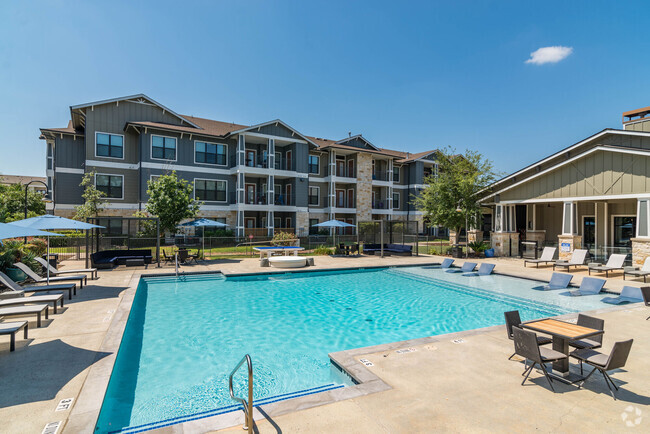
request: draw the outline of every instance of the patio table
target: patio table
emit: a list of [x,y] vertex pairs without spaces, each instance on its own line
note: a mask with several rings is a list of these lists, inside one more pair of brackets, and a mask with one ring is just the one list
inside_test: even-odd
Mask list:
[[284,252],[284,255],[287,256],[292,252],[294,256],[298,256],[298,251],[304,250],[304,247],[292,246],[270,246],[266,247],[253,247],[253,250],[260,252],[260,260],[262,260],[265,255],[268,259],[274,253],[280,252]]
[[[569,354],[569,342],[582,339],[593,336],[599,335],[604,333],[604,331],[581,326],[569,322],[553,319],[544,319],[525,322],[520,327],[547,334],[552,336],[552,349],[567,355]],[[582,376],[575,374],[569,372],[569,362],[568,358],[552,363],[554,377],[568,383],[572,383],[582,380]]]

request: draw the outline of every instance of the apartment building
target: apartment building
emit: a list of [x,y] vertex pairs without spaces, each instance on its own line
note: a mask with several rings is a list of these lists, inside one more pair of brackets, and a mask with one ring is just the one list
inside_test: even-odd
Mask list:
[[[130,217],[135,211],[144,209],[147,199],[147,181],[173,170],[181,177],[193,183],[195,197],[204,202],[199,215],[227,223],[240,235],[269,235],[279,229],[305,234],[317,223],[334,218],[354,224],[358,221],[379,220],[419,221],[421,231],[423,214],[410,203],[423,187],[425,177],[436,170],[435,150],[414,154],[377,147],[361,135],[350,135],[337,141],[304,135],[280,119],[249,126],[178,114],[143,94],[130,96],[71,106],[69,124],[63,128],[41,128],[41,136],[47,147],[46,167],[52,202],[47,207],[57,215],[71,216],[82,201],[81,181],[84,173],[95,171],[95,185],[108,197],[104,215]],[[113,220],[108,231],[122,232],[120,220]]]

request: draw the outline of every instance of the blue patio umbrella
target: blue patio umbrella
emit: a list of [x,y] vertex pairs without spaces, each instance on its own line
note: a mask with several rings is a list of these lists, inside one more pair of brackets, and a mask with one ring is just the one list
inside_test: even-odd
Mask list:
[[36,229],[24,228],[9,224],[0,223],[0,240],[4,239],[17,238],[31,236],[61,236],[63,235],[47,232],[42,231]]
[[[97,228],[104,228],[104,227],[62,217],[48,214],[8,223],[7,224],[25,229],[42,230],[83,230]],[[49,262],[50,250],[49,236],[59,235],[46,232],[45,233],[48,239],[47,248],[47,258]],[[49,285],[49,279],[50,275],[48,266],[47,271],[47,282]]]
[[228,225],[220,222],[204,218],[200,218],[192,221],[181,224],[180,226],[195,227],[202,227],[202,234],[203,252],[205,252],[205,227],[218,227],[223,228],[228,227]]
[[[325,222],[314,225],[313,227],[339,228],[343,228],[356,227],[355,225],[333,219]],[[335,238],[334,243],[336,246],[336,234],[335,232],[334,236]]]

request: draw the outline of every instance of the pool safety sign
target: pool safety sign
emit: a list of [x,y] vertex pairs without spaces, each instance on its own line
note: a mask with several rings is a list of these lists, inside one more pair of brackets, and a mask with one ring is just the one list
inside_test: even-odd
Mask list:
[[409,348],[405,349],[402,349],[394,351],[398,354],[409,353],[414,352],[417,350],[414,348]]
[[74,399],[75,398],[69,398],[65,399],[62,399],[57,406],[55,410],[56,411],[64,411],[70,409],[71,406]]
[[563,252],[570,252],[571,250],[570,251],[571,246],[570,243],[562,242],[564,243],[561,243],[560,251]]
[[47,424],[44,428],[42,432],[42,434],[55,434],[57,433],[62,422],[63,421],[59,421],[55,422],[52,422]]
[[364,366],[371,367],[375,365],[370,361],[368,359],[362,358],[364,359],[359,359],[359,362],[363,364]]

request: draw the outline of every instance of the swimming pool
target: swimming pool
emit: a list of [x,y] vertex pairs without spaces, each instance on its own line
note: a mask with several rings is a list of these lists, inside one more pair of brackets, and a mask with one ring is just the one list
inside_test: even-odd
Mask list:
[[[221,275],[144,278],[140,281],[97,424],[96,432],[135,432],[237,409],[228,394],[228,374],[245,353],[250,354],[254,363],[256,404],[350,385],[351,381],[331,364],[327,355],[332,352],[502,324],[504,311],[518,309],[525,320],[602,307],[601,296],[569,297],[561,295],[564,291],[533,291],[541,282],[502,276],[465,276],[427,267],[403,267],[378,269],[260,275],[225,278]],[[237,384],[245,386],[243,372]]]

